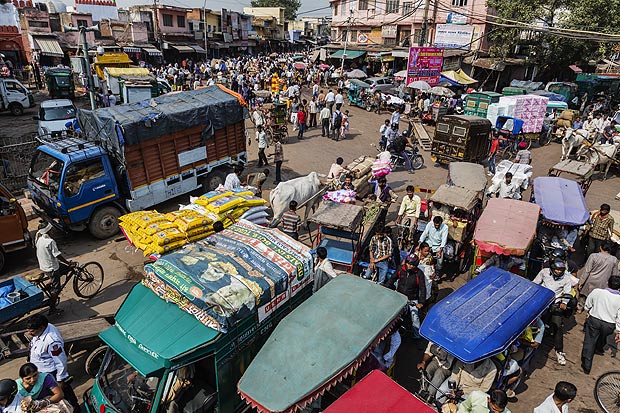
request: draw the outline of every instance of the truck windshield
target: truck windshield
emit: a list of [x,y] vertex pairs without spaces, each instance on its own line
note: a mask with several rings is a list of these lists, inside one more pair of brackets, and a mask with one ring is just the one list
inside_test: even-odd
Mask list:
[[71,119],[76,117],[76,110],[74,106],[64,106],[60,107],[56,107],[40,108],[40,119],[46,121],[50,121]]
[[124,413],[136,412],[141,413],[147,413],[151,408],[160,378],[154,377],[144,377],[129,365],[125,360],[112,350],[107,353],[104,363],[104,369],[98,380],[101,389],[109,404],[114,410]]
[[59,86],[69,86],[70,84],[70,80],[68,76],[59,76],[55,78],[56,84]]
[[58,188],[62,171],[64,166],[63,161],[59,160],[44,152],[38,151],[35,154],[31,163],[29,174],[30,178],[38,183],[51,188]]

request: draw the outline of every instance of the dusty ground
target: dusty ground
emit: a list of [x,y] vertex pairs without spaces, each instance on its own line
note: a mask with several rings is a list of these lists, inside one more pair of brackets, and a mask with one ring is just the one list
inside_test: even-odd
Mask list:
[[[111,314],[116,311],[129,289],[140,278],[144,259],[139,251],[135,251],[124,242],[94,240],[85,233],[68,235],[54,234],[62,251],[68,258],[84,262],[92,260],[100,262],[104,267],[106,276],[104,290],[90,302],[78,299],[67,288],[60,307],[66,311],[61,317],[53,318],[52,322],[70,321],[96,314]],[[571,407],[571,412],[593,412],[598,410],[592,395],[595,379],[604,372],[612,369],[620,370],[620,364],[615,355],[615,351],[608,350],[605,356],[596,356],[591,374],[587,377],[579,368],[579,356],[583,337],[582,328],[584,316],[577,316],[576,320],[569,321],[565,344],[568,361],[567,366],[561,367],[556,364],[555,357],[547,344],[536,354],[531,378],[519,389],[517,402],[508,406],[514,412],[529,412],[550,394],[556,382],[560,380],[569,380],[576,384],[579,390],[577,399]],[[320,130],[313,129],[306,133],[304,141],[298,141],[293,137],[285,147],[284,178],[290,178],[314,171],[326,173],[337,156],[343,156],[345,163],[363,154],[373,154],[377,152],[371,145],[378,140],[378,129],[387,114],[381,115],[370,114],[358,108],[351,108],[351,132],[347,140],[336,142],[320,137]],[[435,188],[446,181],[447,168],[433,166],[429,153],[422,152],[427,165],[412,176],[402,171],[393,173],[389,178],[390,185],[402,196],[407,183],[422,187]],[[614,200],[614,196],[620,191],[620,180],[615,169],[606,182],[596,178],[586,197],[589,208],[595,209],[603,202],[611,203],[613,209],[620,210],[620,201]],[[415,385],[415,365],[422,355],[407,338],[398,355],[397,379],[407,388],[413,389]],[[0,114],[0,134],[26,134],[36,130],[36,121],[31,120],[37,111],[31,108],[23,117],[15,118],[6,114]],[[31,250],[11,255],[1,279],[36,272],[36,259]],[[533,149],[535,175],[545,175],[550,167],[560,159],[560,146],[552,142],[548,147]],[[70,362],[70,369],[76,377],[76,393],[80,394],[93,383],[83,372],[83,364],[87,351],[75,346]],[[19,366],[26,360],[18,359],[0,362],[0,377],[15,377]],[[177,204],[188,202],[188,196],[183,196],[157,207],[162,211],[174,210]],[[465,282],[465,276],[461,276],[453,283],[440,285],[444,296]],[[254,143],[249,149],[250,159],[250,170],[254,168],[257,149]],[[88,101],[80,100],[77,105],[84,106]],[[274,187],[270,178],[267,188]],[[32,221],[31,228],[36,228],[36,221]],[[391,217],[396,214],[392,206]]]

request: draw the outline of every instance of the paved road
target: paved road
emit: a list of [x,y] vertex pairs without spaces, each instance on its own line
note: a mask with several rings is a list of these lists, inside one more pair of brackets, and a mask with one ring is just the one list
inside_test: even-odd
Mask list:
[[[104,266],[106,273],[105,287],[102,293],[89,302],[76,298],[71,291],[65,292],[60,307],[66,311],[60,318],[54,318],[52,322],[75,320],[88,315],[114,313],[133,284],[140,279],[144,257],[123,242],[93,240],[86,234],[73,234],[69,236],[55,235],[62,250],[68,258],[82,261],[97,260]],[[568,361],[568,366],[558,367],[553,356],[549,358],[549,348],[547,344],[537,353],[534,364],[537,368],[518,394],[519,401],[508,406],[515,412],[529,412],[551,392],[556,382],[560,380],[570,380],[578,386],[579,392],[577,399],[571,408],[573,412],[593,412],[597,410],[592,394],[595,378],[603,372],[613,369],[620,369],[620,363],[609,350],[604,357],[596,356],[590,377],[585,375],[579,369],[579,353],[581,348],[583,316],[577,316],[576,321],[570,321],[565,343]],[[306,133],[303,142],[291,137],[290,143],[284,146],[285,160],[283,167],[284,177],[290,178],[314,171],[326,173],[336,157],[343,156],[345,163],[363,154],[373,155],[376,151],[371,145],[377,142],[378,128],[388,114],[378,115],[366,112],[358,108],[349,108],[351,112],[351,132],[345,141],[336,142],[320,137],[320,130],[312,129]],[[409,184],[422,187],[436,188],[446,180],[447,168],[434,166],[428,153],[423,153],[427,165],[412,176],[403,171],[395,172],[389,176],[389,182],[399,195],[403,196],[405,186]],[[595,180],[586,198],[589,208],[596,208],[603,202],[609,202],[614,209],[620,210],[620,202],[613,198],[620,189],[620,180],[615,169],[607,181]],[[397,379],[410,389],[415,387],[415,366],[421,355],[410,340],[406,339],[398,356]],[[533,163],[535,175],[545,175],[549,168],[560,159],[560,147],[556,143],[546,147],[533,149]],[[2,278],[36,272],[36,260],[31,251],[12,255],[9,265]],[[16,118],[0,114],[0,130],[23,133],[36,129],[35,121],[30,120],[34,112]],[[86,351],[76,350],[70,361],[70,370],[75,374],[78,393],[82,393],[92,383],[82,372]],[[0,377],[15,377],[19,367],[25,359],[0,362]],[[178,203],[188,203],[188,196],[182,196],[156,208],[165,212],[176,208]],[[444,296],[465,282],[465,276],[461,276],[453,283],[440,285]],[[257,149],[255,143],[249,148],[250,160],[249,170],[255,169]],[[389,219],[394,217],[396,206],[392,206]],[[273,183],[269,179],[267,189],[273,188]],[[31,222],[31,228],[36,228],[36,222]]]

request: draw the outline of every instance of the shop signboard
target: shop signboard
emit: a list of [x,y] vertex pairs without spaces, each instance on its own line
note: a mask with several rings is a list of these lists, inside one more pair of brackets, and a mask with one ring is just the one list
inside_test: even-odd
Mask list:
[[453,49],[470,50],[474,31],[474,26],[470,25],[444,24],[438,24],[436,30],[433,45],[439,48],[446,48]]
[[430,86],[434,86],[438,85],[442,68],[443,58],[443,50],[435,47],[411,47],[409,50],[407,69],[407,77],[406,84],[419,80],[427,82]]

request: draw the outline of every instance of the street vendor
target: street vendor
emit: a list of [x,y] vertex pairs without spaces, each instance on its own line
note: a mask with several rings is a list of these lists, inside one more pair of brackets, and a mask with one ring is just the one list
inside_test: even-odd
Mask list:
[[493,184],[490,186],[486,194],[488,198],[494,195],[498,198],[521,199],[521,195],[520,186],[516,183],[512,181],[513,174],[510,172],[506,172],[504,180]]

